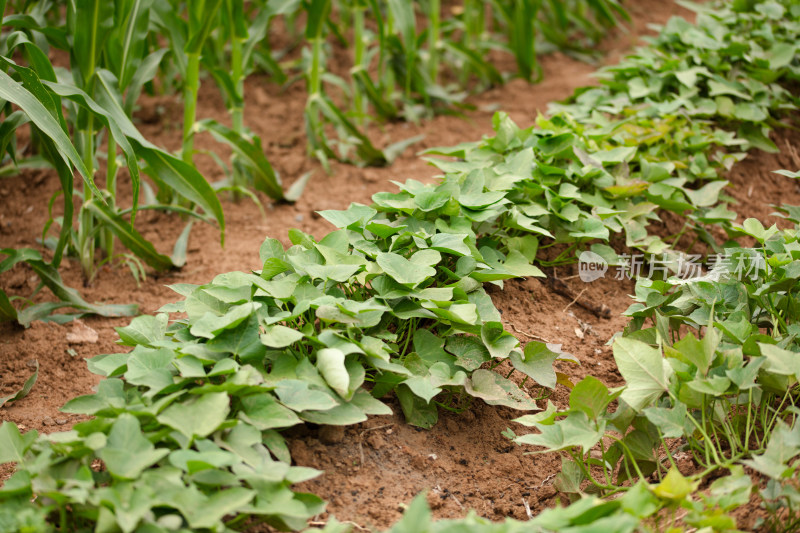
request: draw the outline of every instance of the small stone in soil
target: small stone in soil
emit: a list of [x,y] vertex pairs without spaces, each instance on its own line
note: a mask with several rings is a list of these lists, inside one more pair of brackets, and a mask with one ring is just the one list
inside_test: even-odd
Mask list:
[[55,424],[54,420],[49,416],[45,416],[42,421],[42,424],[45,426],[51,426]]
[[70,344],[93,344],[98,342],[99,336],[96,330],[90,327],[76,321],[71,331],[66,334],[66,341]]

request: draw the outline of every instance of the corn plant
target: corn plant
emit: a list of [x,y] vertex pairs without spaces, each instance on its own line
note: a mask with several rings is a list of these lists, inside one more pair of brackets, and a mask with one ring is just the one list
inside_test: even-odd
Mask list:
[[[306,121],[311,153],[326,163],[330,158],[370,165],[385,164],[402,144],[384,151],[383,157],[370,143],[367,131],[369,113],[382,120],[406,119],[415,121],[437,112],[445,112],[463,104],[467,91],[504,83],[505,77],[491,62],[488,54],[495,49],[515,55],[519,75],[532,82],[540,76],[536,56],[536,42],[543,39],[560,46],[575,42],[574,35],[579,31],[596,38],[628,15],[614,0],[570,2],[569,9],[559,3],[539,0],[495,1],[472,0],[467,2],[457,15],[443,18],[439,0],[419,2],[349,0],[345,2],[311,2],[306,4],[308,22],[305,33],[308,46],[304,58],[308,95]],[[326,48],[331,41],[353,46],[353,64],[349,84],[325,69]],[[327,84],[337,88],[344,103],[337,105],[328,95]],[[352,26],[352,42],[347,42],[348,32],[341,31],[343,26]],[[325,13],[325,20],[318,26],[315,21],[319,13]],[[427,23],[420,24],[416,18],[422,13]],[[445,82],[453,76],[458,83]]]
[[[177,69],[183,80],[184,109],[182,159],[191,165],[193,158],[194,135],[200,131],[207,131],[218,141],[228,145],[234,151],[229,183],[223,187],[233,191],[235,198],[243,194],[250,195],[247,191],[251,186],[278,200],[294,200],[302,190],[302,181],[289,196],[284,195],[279,177],[265,156],[260,139],[246,131],[243,118],[244,108],[244,79],[253,70],[255,46],[265,39],[269,22],[275,14],[265,5],[258,11],[247,11],[243,0],[211,0],[187,3],[185,17],[181,17],[178,3],[165,3],[156,10],[156,24],[168,37]],[[197,103],[201,66],[210,73],[222,92],[231,117],[232,125],[228,127],[214,121],[197,119]],[[247,22],[248,16],[254,17],[252,25]]]
[[[322,82],[324,70],[324,49],[326,33],[326,20],[331,10],[332,0],[312,0],[307,6],[307,22],[305,36],[310,45],[310,57],[306,72],[308,96],[305,112],[306,131],[312,153],[325,164],[331,158],[347,160],[347,152],[354,146],[358,160],[368,165],[384,165],[387,161],[383,152],[374,147],[371,142],[331,100],[324,92]],[[338,154],[332,147],[333,143],[328,139],[325,129],[327,124],[333,125],[340,137]]]
[[[264,154],[260,139],[246,130],[243,117],[244,105],[244,78],[254,70],[256,46],[266,38],[270,22],[275,15],[270,5],[260,6],[259,10],[246,11],[243,0],[226,0],[220,14],[222,21],[216,32],[207,41],[202,64],[213,76],[224,97],[231,116],[232,126],[229,128],[214,121],[204,120],[197,123],[197,131],[207,131],[218,141],[228,145],[233,151],[228,188],[232,190],[235,198],[242,194],[246,194],[249,186],[263,192],[273,199],[295,201],[301,193],[307,178],[297,181],[290,190],[284,193],[280,178]],[[247,19],[253,16],[253,22],[248,26]],[[286,6],[278,9],[290,9]]]
[[[111,66],[127,81],[129,92],[137,92],[153,71],[152,60],[137,61],[144,49],[133,46],[133,41],[141,37],[142,15],[136,15],[136,4],[127,4],[128,9],[115,10],[102,3],[78,2],[67,9],[67,23],[57,32],[38,25],[33,17],[18,16],[9,20],[12,31],[3,35],[0,80],[5,115],[10,119],[4,122],[6,147],[20,125],[31,123],[34,145],[41,158],[55,169],[60,179],[64,210],[61,216],[48,222],[44,235],[54,223],[60,227],[59,237],[53,244],[52,267],[57,269],[66,251],[79,260],[87,283],[96,275],[95,249],[99,246],[105,253],[104,261],[114,260],[114,237],[130,251],[124,257],[138,273],[143,263],[157,270],[172,268],[181,262],[157,252],[133,227],[139,203],[140,174],[143,170],[159,183],[166,184],[203,209],[207,215],[187,212],[193,216],[212,217],[224,228],[224,221],[220,205],[212,189],[197,171],[148,142],[136,129],[125,110],[118,78],[105,65]],[[66,37],[73,34],[76,19],[92,22],[70,48],[74,65],[72,80],[59,81],[54,68],[36,41],[68,48]],[[122,153],[132,183],[133,205],[126,210],[115,205],[118,148]],[[72,302],[77,309],[90,309],[76,294],[67,294],[59,277],[39,268],[40,279],[64,302]],[[108,157],[104,190],[95,184],[99,148],[103,136],[107,136]],[[73,167],[83,177],[82,191],[73,186]],[[73,198],[80,198],[81,205],[75,228]],[[9,59],[16,53],[31,66],[26,67]],[[178,241],[177,256],[181,256],[186,237]],[[34,314],[38,317],[48,315],[40,309]],[[150,205],[145,207],[170,209],[166,206]],[[40,257],[25,261],[30,265]],[[20,108],[13,112],[11,104]]]

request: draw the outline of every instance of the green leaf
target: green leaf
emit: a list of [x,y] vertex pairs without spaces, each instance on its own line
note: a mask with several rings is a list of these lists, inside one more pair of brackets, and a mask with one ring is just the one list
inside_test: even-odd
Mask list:
[[221,6],[222,0],[209,0],[198,4],[202,7],[202,11],[195,6],[190,12],[189,35],[183,51],[187,54],[200,54],[205,42],[218,19],[217,14]]
[[[54,309],[68,305],[80,310],[84,313],[91,313],[103,316],[129,316],[136,313],[137,305],[107,304],[103,305],[91,304],[84,300],[76,290],[66,286],[55,267],[42,261],[27,259],[27,263],[39,277],[41,281],[61,302],[53,304],[49,303],[33,305],[19,312],[19,320],[21,324],[25,325],[36,319],[42,319]],[[46,306],[41,316],[33,312],[40,305]],[[1,253],[9,254],[17,251],[5,249]]]
[[106,408],[120,409],[127,404],[123,383],[120,379],[112,379],[102,379],[97,386],[97,393],[88,395],[79,396],[68,401],[60,410],[65,413],[71,413],[93,415]]
[[106,42],[114,23],[114,4],[102,0],[77,0],[70,6],[74,11],[74,20],[75,28],[72,52],[81,73],[87,83],[89,82],[88,78],[94,73],[94,66],[99,63],[100,56],[104,51]]
[[228,145],[239,158],[239,161],[246,165],[253,174],[255,188],[276,200],[284,200],[284,195],[279,177],[265,156],[259,136],[253,136],[252,140],[213,120],[208,119],[197,122],[197,126],[200,131],[209,131],[217,141]]
[[540,433],[520,436],[515,439],[515,443],[541,446],[546,448],[538,453],[559,451],[579,446],[584,454],[597,444],[603,435],[602,429],[593,429],[585,413],[579,411],[571,414],[564,419],[549,425],[535,425]]
[[190,440],[196,437],[206,437],[212,433],[225,421],[230,410],[229,399],[227,393],[222,392],[201,395],[189,402],[172,404],[157,417],[158,421],[178,431]]
[[604,151],[591,153],[592,158],[601,163],[619,164],[619,163],[632,161],[637,152],[637,146],[622,146]]
[[640,519],[640,520],[649,517],[654,513],[660,509],[661,505],[650,489],[650,487],[645,480],[640,480],[620,498],[620,502],[623,508],[627,513]]
[[283,199],[288,202],[293,203],[298,201],[302,195],[305,189],[307,184],[314,172],[313,170],[303,174],[290,185],[284,194]]
[[152,315],[144,315],[133,318],[128,326],[114,328],[120,337],[119,344],[130,346],[135,346],[139,345],[148,346],[153,346],[157,343],[165,338],[169,317],[166,313],[160,313],[154,316]]
[[253,394],[241,398],[242,406],[242,413],[238,416],[263,432],[268,429],[291,427],[302,422],[294,412],[280,404],[271,396],[265,394]]
[[18,321],[18,315],[16,310],[11,303],[6,293],[0,288],[0,322],[5,321]]
[[149,21],[149,11],[153,0],[134,0],[117,4],[118,13],[115,17],[115,26],[112,30],[108,40],[107,57],[122,87],[128,87],[142,61],[142,58],[146,51],[146,46]]
[[[92,176],[58,120],[54,118],[43,104],[42,99],[50,98],[48,93],[41,85],[37,77],[35,80],[40,88],[35,95],[29,90],[37,90],[29,86],[25,87],[15,81],[4,71],[0,71],[0,98],[18,106],[29,116],[31,120],[47,137],[53,141],[58,150],[58,154],[67,165],[74,165],[96,198],[104,198],[95,184]],[[24,67],[18,67],[4,58],[0,60],[5,66],[12,66],[18,70]],[[53,106],[52,98],[48,104]]]
[[316,352],[316,365],[321,374],[330,387],[338,393],[343,398],[348,399],[348,394],[350,378],[345,365],[345,354],[340,350],[336,348],[324,348]]
[[126,362],[127,369],[125,375],[126,380],[132,384],[149,388],[147,395],[152,396],[173,385],[173,380],[175,353],[171,350],[166,348],[154,349],[137,346],[130,355]]
[[300,418],[308,422],[321,425],[339,425],[343,426],[357,424],[367,420],[366,414],[357,406],[351,403],[342,403],[331,409],[323,411],[305,411],[300,414]]
[[515,369],[534,379],[538,384],[551,389],[555,388],[557,380],[555,371],[553,367],[553,363],[560,355],[551,349],[547,344],[536,341],[531,341],[525,347],[522,354],[517,351],[512,351],[509,357]]
[[674,350],[678,351],[680,356],[695,366],[703,377],[706,375],[710,367],[715,355],[714,350],[706,350],[706,343],[696,338],[691,331],[687,335],[673,345]]
[[731,468],[731,474],[720,478],[714,481],[710,487],[710,494],[707,500],[711,505],[719,506],[724,511],[729,511],[746,504],[749,500],[754,488],[752,481],[749,475],[745,474],[744,470],[740,465],[736,465]]
[[435,404],[429,403],[415,394],[407,387],[401,384],[394,390],[397,396],[407,423],[422,428],[428,429],[434,426],[438,420],[438,412]]
[[750,122],[761,122],[767,120],[769,116],[766,110],[762,107],[752,103],[743,102],[735,104],[733,111],[733,116],[741,121]]
[[311,2],[307,7],[309,18],[306,24],[305,35],[308,40],[321,38],[323,33],[325,20],[331,8],[331,0],[311,0]]
[[796,380],[800,375],[800,354],[779,347],[771,344],[758,343],[762,355],[766,357],[766,361],[762,368],[766,371],[775,374],[785,376],[794,376]]
[[[91,113],[94,119],[105,125],[111,135],[112,140],[123,150],[131,180],[133,209],[131,211],[131,224],[133,223],[138,205],[140,181],[139,165],[133,148],[113,113],[102,107],[83,91],[74,86],[46,81],[45,85],[56,94],[75,102],[83,109]],[[105,207],[105,199],[101,197],[98,201]],[[129,121],[126,116],[122,116],[123,122]],[[114,78],[110,73],[103,71],[110,76]],[[136,252],[135,247],[130,250]],[[130,128],[136,130],[131,124]],[[114,212],[108,208],[109,213]]]
[[635,410],[640,411],[645,407],[650,406],[668,390],[669,382],[673,372],[668,363],[663,359],[659,350],[637,340],[621,337],[616,340],[613,346],[613,354],[620,372],[627,383],[626,388],[622,393],[621,398]]
[[[142,60],[129,83],[126,82],[125,73],[116,72],[117,76],[120,80],[121,87],[126,87],[124,98],[124,110],[129,116],[133,114],[133,108],[138,99],[142,89],[146,83],[151,82],[157,74],[164,56],[171,51],[167,48],[160,48],[152,52]],[[149,19],[149,15],[143,18]]]
[[792,430],[784,423],[778,422],[777,426],[772,432],[764,453],[755,456],[751,459],[741,461],[746,465],[771,478],[781,480],[790,476],[795,472],[795,467],[789,466],[792,459],[800,453],[800,426],[795,425]]
[[534,427],[540,424],[545,425],[551,425],[555,422],[555,418],[559,415],[557,408],[550,400],[548,400],[546,409],[538,413],[531,415],[526,415],[513,419],[513,421],[528,427]]
[[321,94],[315,94],[310,96],[307,104],[307,110],[318,109],[324,114],[327,119],[347,133],[356,146],[356,151],[360,160],[365,164],[371,166],[380,166],[385,165],[387,161],[383,152],[375,147],[366,135],[360,131],[334,103],[327,96]]
[[502,323],[498,322],[487,322],[482,325],[481,330],[481,337],[492,358],[499,359],[506,359],[518,345],[519,341],[515,337],[504,330]]
[[747,140],[752,146],[768,153],[778,153],[780,150],[768,136],[768,128],[758,124],[746,123],[741,125],[737,135]]
[[707,378],[702,378],[693,380],[687,383],[688,387],[697,392],[717,397],[722,396],[725,394],[730,386],[731,382],[727,377],[718,376]]
[[569,402],[571,411],[579,411],[585,413],[590,420],[597,420],[604,414],[609,403],[615,399],[616,395],[610,394],[608,388],[599,380],[592,376],[588,376],[576,384],[570,394]]
[[723,180],[716,180],[707,183],[700,188],[696,190],[685,188],[682,190],[688,197],[694,206],[699,207],[709,207],[715,204],[719,201],[719,194],[730,182]]
[[166,271],[176,266],[170,257],[157,252],[152,243],[146,239],[127,222],[125,221],[106,204],[102,204],[92,200],[86,204],[86,208],[94,214],[105,226],[109,228],[125,247],[151,267],[158,271]]
[[168,455],[170,450],[166,448],[157,449],[142,433],[138,419],[132,415],[123,412],[114,423],[108,437],[106,446],[99,451],[99,455],[111,475],[116,478],[127,479],[135,479],[141,475],[144,470],[150,467]]
[[673,408],[650,407],[643,410],[643,413],[652,424],[654,424],[665,438],[678,438],[682,437],[687,433],[688,420],[687,408],[684,404],[679,403]]
[[410,261],[399,255],[394,253],[382,253],[378,254],[376,261],[383,271],[397,282],[407,286],[414,287],[418,285],[427,279],[435,276],[436,272],[435,268]]
[[392,528],[391,533],[421,533],[430,531],[431,517],[431,512],[428,505],[425,493],[421,493],[412,500],[402,517]]
[[191,326],[190,331],[195,336],[212,339],[225,329],[232,329],[236,327],[253,314],[263,305],[259,302],[247,302],[247,303],[231,307],[224,315],[219,316],[211,312],[207,312]]
[[35,383],[38,377],[39,364],[37,359],[35,362],[35,371],[24,383],[21,389],[14,393],[0,398],[0,408],[2,408],[5,403],[20,400],[28,395]]
[[268,347],[277,348],[284,348],[298,341],[304,337],[303,333],[295,329],[280,325],[275,325],[268,328],[267,329],[266,333],[260,335],[261,343]]
[[0,463],[14,462],[15,463],[23,463],[26,452],[38,435],[37,431],[33,430],[21,435],[17,426],[13,423],[5,420],[0,427]]
[[762,223],[758,220],[754,218],[748,218],[742,223],[741,230],[745,233],[753,237],[761,243],[765,243],[770,238],[778,232],[778,227],[774,225],[767,229],[765,229]]
[[793,178],[800,178],[800,171],[794,172],[793,172],[786,170],[776,170],[771,172],[782,175],[786,177]]
[[483,343],[477,337],[457,336],[449,336],[446,341],[446,349],[457,357],[455,364],[468,371],[473,371],[479,368],[484,363],[490,360],[491,356]]
[[466,234],[438,233],[431,238],[431,248],[439,251],[448,253],[459,256],[471,256],[471,249],[466,245],[465,241],[469,236]]
[[[193,530],[204,529],[217,529],[224,516],[235,514],[247,505],[256,496],[256,492],[242,487],[233,487],[213,493],[210,497],[199,499],[195,502],[190,503],[183,509],[189,525]],[[198,492],[199,497],[203,494]]]
[[197,170],[183,161],[160,150],[144,147],[138,148],[134,145],[136,152],[147,164],[146,172],[167,185],[185,198],[201,207],[204,211],[215,218],[220,228],[220,240],[224,245],[224,236],[225,224],[223,210],[215,191]]
[[692,481],[685,477],[673,466],[660,483],[653,488],[653,493],[660,498],[679,502],[683,500],[697,489],[701,480]]
[[304,381],[293,379],[283,379],[277,385],[275,391],[282,404],[296,412],[312,410],[318,411],[332,409],[338,405],[337,401],[329,394],[316,390],[310,388],[308,383]]
[[471,395],[481,399],[490,405],[502,405],[523,410],[538,410],[536,403],[515,383],[494,372],[484,369],[480,369],[475,371],[465,385],[466,391]]

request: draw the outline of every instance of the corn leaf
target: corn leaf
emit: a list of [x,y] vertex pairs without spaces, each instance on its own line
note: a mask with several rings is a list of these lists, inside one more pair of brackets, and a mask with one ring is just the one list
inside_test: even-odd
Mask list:
[[61,116],[61,122],[55,117],[56,112],[60,117],[60,112],[56,108],[52,98],[39,79],[33,71],[15,64],[4,57],[0,57],[0,63],[7,67],[13,67],[23,78],[23,84],[14,81],[7,73],[0,71],[0,98],[13,103],[18,106],[30,117],[32,122],[48,137],[52,140],[58,150],[59,155],[67,165],[72,164],[77,169],[92,192],[96,197],[103,198],[90,173],[66,133],[66,127]]
[[254,178],[255,188],[263,192],[275,200],[282,200],[284,196],[279,177],[265,156],[261,144],[260,138],[255,135],[251,141],[227,127],[211,119],[201,121],[197,124],[201,131],[208,131],[219,142],[227,144],[237,155],[252,173]]
[[107,205],[100,204],[91,200],[85,207],[89,210],[111,230],[124,246],[150,266],[156,270],[161,271],[169,270],[175,266],[170,257],[164,255],[157,252],[152,243],[147,240],[129,223],[123,219]]

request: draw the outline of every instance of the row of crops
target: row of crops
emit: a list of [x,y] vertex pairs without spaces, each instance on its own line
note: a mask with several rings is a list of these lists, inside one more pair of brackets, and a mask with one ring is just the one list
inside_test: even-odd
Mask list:
[[[496,85],[517,74],[531,80],[538,78],[537,45],[559,46],[579,53],[626,15],[615,0],[527,1],[468,1],[463,6],[443,8],[439,1],[287,0],[193,0],[188,2],[141,0],[55,2],[22,0],[4,3],[0,41],[0,95],[3,117],[0,151],[5,175],[27,168],[55,168],[62,188],[49,204],[50,217],[41,235],[51,254],[44,258],[37,250],[6,250],[0,273],[24,260],[61,302],[26,306],[20,313],[0,290],[0,317],[26,324],[38,319],[69,320],[55,310],[112,316],[134,314],[133,306],[101,306],[88,303],[62,282],[57,271],[64,255],[79,261],[86,283],[93,281],[103,263],[126,263],[136,277],[143,277],[147,268],[162,271],[183,266],[191,224],[198,220],[217,224],[224,241],[224,215],[218,195],[257,199],[255,190],[277,200],[296,201],[309,176],[301,178],[285,191],[259,140],[245,125],[245,77],[255,73],[274,84],[306,83],[307,95],[305,118],[309,152],[328,168],[331,159],[366,165],[386,165],[412,138],[380,150],[370,141],[369,123],[400,119],[413,120],[438,112],[458,110],[469,92]],[[149,142],[135,127],[135,109],[142,93],[183,95],[182,149],[174,155]],[[160,252],[134,228],[136,212],[143,209],[167,211],[179,216],[185,226],[170,255]],[[206,131],[234,154],[228,162],[213,154],[226,178],[211,183],[194,167],[194,137]],[[200,83],[213,84],[221,94],[230,114],[230,126],[197,115]],[[504,55],[515,58],[516,72],[500,73],[490,59]],[[127,173],[132,195],[131,205],[120,205],[118,183]],[[350,69],[340,72],[328,67],[335,55],[345,55]]]
[[[553,370],[554,361],[572,357],[538,341],[523,345],[502,327],[499,313],[483,287],[514,278],[543,275],[541,268],[575,261],[575,253],[590,250],[614,266],[624,260],[610,244],[617,235],[628,250],[673,257],[675,270],[681,259],[675,243],[686,234],[748,271],[719,267],[690,283],[675,277],[638,280],[628,328],[613,343],[614,358],[627,385],[611,390],[591,376],[572,386],[569,405],[523,416],[509,438],[533,451],[562,453],[564,466],[556,485],[574,504],[541,514],[531,522],[493,524],[474,515],[459,521],[432,522],[423,497],[414,501],[395,531],[630,531],[689,527],[711,531],[735,531],[734,510],[754,499],[763,507],[767,526],[792,532],[800,520],[794,459],[800,452],[800,429],[795,423],[798,376],[798,280],[800,273],[799,208],[782,207],[788,229],[768,228],[751,219],[736,225],[720,175],[753,148],[775,151],[769,130],[789,126],[798,103],[800,6],[790,0],[720,3],[697,7],[697,23],[673,18],[647,46],[602,72],[602,85],[584,89],[524,130],[498,112],[494,137],[428,152],[444,177],[430,186],[409,179],[394,193],[377,193],[372,204],[319,213],[338,229],[319,239],[292,229],[289,249],[269,237],[260,248],[261,271],[223,273],[206,285],[174,284],[182,299],[118,329],[121,344],[133,349],[90,359],[89,370],[103,378],[96,393],[71,400],[62,410],[94,417],[65,432],[39,436],[6,422],[0,428],[0,462],[15,461],[18,469],[0,490],[0,524],[13,531],[223,531],[247,529],[261,520],[281,529],[301,529],[325,507],[318,496],[293,491],[291,486],[320,473],[294,464],[281,431],[300,424],[350,425],[391,411],[381,398],[394,394],[409,424],[430,428],[442,409],[460,410],[476,399],[531,412],[538,408],[527,392],[570,381]],[[684,218],[686,225],[671,239],[651,233],[648,225],[666,210]],[[684,476],[673,462],[677,450],[689,454],[700,469]],[[331,520],[326,531],[347,531],[349,526]],[[721,229],[730,239],[721,246],[712,236]],[[758,244],[748,249],[735,244],[741,236]],[[535,427],[536,432],[517,436],[520,427]]]

